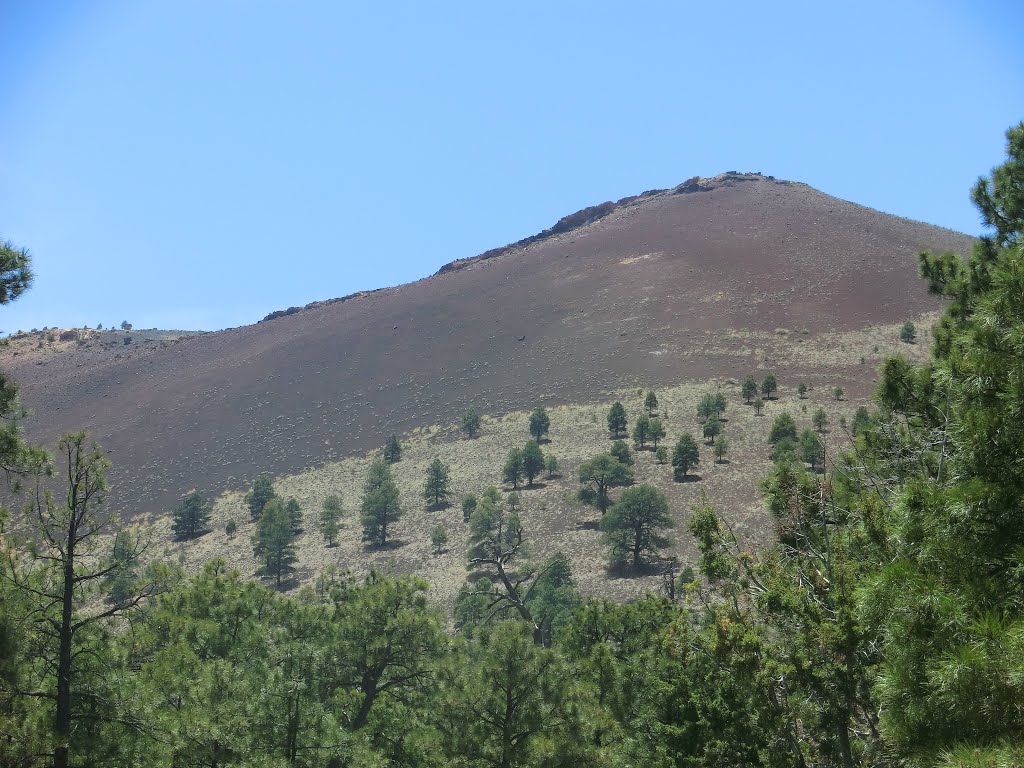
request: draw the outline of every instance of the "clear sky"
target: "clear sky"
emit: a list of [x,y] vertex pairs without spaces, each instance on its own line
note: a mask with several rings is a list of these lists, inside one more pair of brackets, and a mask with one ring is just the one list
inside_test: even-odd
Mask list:
[[0,313],[2,330],[119,323],[210,330],[254,322],[272,310],[427,276],[443,264],[533,234],[580,207],[728,170],[757,171],[810,184],[830,194],[897,214],[977,234],[978,218],[967,197],[972,182],[1004,158],[1004,130],[1024,118],[1024,3],[1009,0],[840,2],[529,2],[401,3],[212,1],[106,2],[0,0],[0,236],[32,250],[37,276],[33,290]]

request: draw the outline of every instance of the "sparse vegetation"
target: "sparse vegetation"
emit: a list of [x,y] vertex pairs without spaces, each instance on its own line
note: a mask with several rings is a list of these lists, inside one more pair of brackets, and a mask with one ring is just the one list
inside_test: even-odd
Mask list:
[[210,518],[209,504],[198,491],[193,490],[183,497],[172,513],[172,530],[176,536],[185,539],[190,539],[196,537],[205,528]]
[[916,329],[914,323],[908,320],[903,325],[900,330],[900,340],[905,343],[910,344],[914,343],[916,339]]
[[537,407],[531,413],[529,419],[529,431],[533,436],[537,443],[541,443],[545,435],[549,432],[550,426],[550,419],[545,409],[541,407]]
[[450,469],[440,458],[435,458],[428,467],[423,490],[423,498],[432,508],[437,508],[447,503],[450,492]]
[[600,526],[611,552],[611,564],[615,566],[628,563],[634,570],[640,568],[648,557],[669,545],[669,540],[662,532],[675,526],[670,516],[667,498],[656,488],[645,483],[624,490],[620,498],[602,518]]
[[772,400],[772,394],[777,391],[778,387],[775,375],[770,373],[764,377],[761,386],[761,392],[765,399]]
[[672,464],[674,469],[674,473],[677,479],[681,478],[685,480],[688,476],[689,470],[699,463],[699,449],[696,442],[690,433],[684,433],[679,439],[673,451],[672,458]]
[[627,430],[627,415],[624,407],[621,402],[616,401],[611,407],[608,413],[607,420],[609,430],[615,439],[619,439],[621,433]]
[[343,507],[340,495],[332,494],[325,498],[322,507],[320,519],[320,531],[328,547],[335,547],[336,539],[340,529],[340,521],[343,514]]
[[361,505],[361,521],[363,529],[363,540],[373,546],[382,547],[386,545],[389,529],[402,515],[399,491],[387,462],[381,458],[371,465],[364,488],[364,493]]
[[468,438],[473,439],[479,433],[481,421],[480,415],[475,408],[471,408],[464,412],[461,421],[461,428],[466,434]]

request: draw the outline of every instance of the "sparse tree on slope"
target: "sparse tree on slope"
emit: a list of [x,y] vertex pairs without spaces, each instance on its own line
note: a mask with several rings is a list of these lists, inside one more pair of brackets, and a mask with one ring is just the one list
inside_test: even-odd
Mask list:
[[280,586],[283,576],[292,570],[296,560],[294,542],[294,531],[291,517],[284,502],[275,495],[264,507],[259,517],[256,533],[253,538],[254,554],[263,560],[267,575],[274,577],[276,586]]
[[537,442],[531,440],[526,443],[521,453],[523,474],[526,476],[528,486],[532,486],[535,478],[543,471],[545,464],[544,455]]
[[648,431],[648,437],[651,441],[651,442],[656,452],[658,448],[658,441],[664,438],[666,434],[666,431],[660,419],[654,418],[650,420]]
[[448,466],[438,458],[435,458],[428,467],[423,492],[423,497],[428,504],[434,507],[438,507],[446,503],[450,492],[450,471]]
[[742,394],[745,400],[748,404],[751,403],[752,398],[756,396],[758,392],[758,385],[753,376],[748,375],[744,381],[742,387]]
[[609,492],[611,487],[627,485],[633,481],[633,470],[627,465],[622,463],[610,454],[599,454],[586,462],[579,468],[579,479],[582,484],[592,484],[596,492],[597,504],[603,516],[610,505]]
[[255,519],[259,517],[268,501],[276,495],[270,478],[266,473],[257,477],[250,492],[245,496],[245,502],[250,511],[252,519]]
[[529,419],[529,429],[530,433],[539,444],[548,432],[550,427],[550,419],[546,411],[543,407],[537,407],[531,413]]
[[772,394],[777,391],[778,387],[775,375],[773,374],[767,374],[764,378],[761,385],[761,391],[766,399],[772,399]]
[[699,449],[696,442],[690,433],[684,433],[679,439],[673,451],[672,460],[672,464],[674,468],[676,477],[688,478],[688,471],[699,463]]
[[632,466],[634,463],[634,459],[628,445],[622,440],[616,440],[610,448],[609,453],[617,459],[621,463],[627,466]]
[[609,431],[613,433],[614,438],[618,439],[621,433],[627,429],[627,415],[624,406],[619,402],[615,402],[610,409],[607,418],[608,427]]
[[645,557],[669,546],[669,541],[661,532],[675,526],[668,512],[668,503],[664,495],[653,486],[642,484],[623,491],[619,499],[602,519],[600,526],[606,542],[611,548],[611,558],[613,565],[629,563],[634,570],[643,564]]
[[461,422],[461,428],[467,435],[470,439],[474,438],[479,431],[480,427],[481,419],[479,414],[475,408],[470,408],[463,414]]
[[382,452],[382,458],[389,464],[397,463],[401,457],[401,445],[396,435],[392,434],[388,440]]
[[194,490],[183,497],[173,511],[172,529],[177,538],[190,539],[198,535],[210,519],[209,505],[198,491]]
[[652,390],[647,392],[644,403],[644,406],[649,416],[653,416],[658,408],[658,399],[654,391]]
[[518,489],[518,482],[523,478],[523,458],[521,449],[515,448],[510,451],[503,468],[503,481],[512,485],[513,490]]
[[402,514],[399,491],[386,462],[381,458],[371,465],[364,491],[361,507],[361,521],[363,528],[363,540],[374,546],[386,546],[389,527],[400,518]]
[[340,519],[343,513],[343,508],[340,496],[336,494],[332,494],[325,498],[321,512],[320,525],[321,532],[328,546],[331,547],[335,546],[337,536],[339,531],[340,523]]
[[633,431],[633,436],[634,442],[638,449],[642,451],[649,436],[649,432],[651,421],[649,416],[645,413],[640,415],[636,420]]

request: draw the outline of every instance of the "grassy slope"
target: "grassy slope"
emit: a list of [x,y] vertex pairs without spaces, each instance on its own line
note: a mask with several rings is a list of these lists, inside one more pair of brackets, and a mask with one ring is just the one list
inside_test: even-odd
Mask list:
[[[313,581],[324,568],[334,566],[361,574],[372,568],[388,573],[416,573],[430,580],[435,601],[449,609],[465,578],[464,557],[467,531],[459,503],[463,493],[477,493],[499,481],[507,451],[529,439],[525,410],[485,417],[480,436],[468,441],[453,425],[433,425],[402,436],[403,457],[393,468],[406,512],[394,529],[395,545],[383,550],[369,550],[361,543],[358,510],[363,480],[371,455],[349,458],[274,479],[279,494],[297,498],[305,512],[306,530],[298,538],[299,568],[289,587]],[[637,453],[636,481],[654,483],[668,495],[676,528],[671,551],[685,564],[696,554],[685,527],[690,509],[703,490],[743,539],[755,546],[771,534],[757,492],[758,481],[770,467],[765,439],[775,415],[787,409],[804,429],[818,406],[827,410],[832,427],[826,437],[829,452],[842,449],[848,438],[838,423],[867,400],[864,382],[884,356],[896,351],[918,358],[925,353],[925,344],[910,346],[897,342],[898,326],[880,326],[858,332],[826,334],[805,341],[798,333],[782,332],[768,336],[733,334],[722,342],[740,346],[744,356],[771,348],[769,369],[778,373],[781,390],[759,418],[741,399],[738,376],[684,382],[657,391],[669,434],[663,444],[670,448],[685,430],[700,436],[695,407],[701,393],[720,389],[728,399],[726,431],[731,446],[727,463],[715,464],[710,446],[703,446],[697,482],[674,483],[670,465],[658,465],[651,451]],[[659,587],[660,576],[620,578],[606,572],[606,552],[596,527],[599,512],[576,501],[578,467],[582,462],[611,445],[605,422],[608,407],[616,398],[625,404],[631,424],[643,407],[639,388],[610,392],[596,401],[552,407],[550,440],[542,447],[559,458],[560,474],[551,481],[543,475],[535,488],[521,490],[522,516],[535,558],[540,559],[560,549],[567,554],[582,592],[624,600]],[[240,492],[229,492],[215,501],[211,531],[193,542],[172,541],[168,515],[156,520],[154,556],[178,558],[190,569],[219,554],[246,573],[255,574],[260,565],[253,559],[250,541],[254,530]],[[436,456],[452,466],[453,506],[441,511],[428,511],[420,496],[427,465]],[[338,547],[326,548],[315,523],[325,496],[340,492],[347,512]],[[446,527],[450,540],[442,555],[433,555],[429,532],[439,521]],[[795,388],[801,379],[813,386],[807,400],[799,401]],[[852,396],[837,403],[831,392],[833,386],[845,387]],[[233,539],[226,536],[223,528],[230,518],[239,525]],[[922,331],[935,318],[928,316],[917,319]]]

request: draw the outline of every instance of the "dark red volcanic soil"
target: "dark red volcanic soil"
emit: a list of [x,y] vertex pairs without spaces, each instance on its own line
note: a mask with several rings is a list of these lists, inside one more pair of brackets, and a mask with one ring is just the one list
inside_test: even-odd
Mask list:
[[718,329],[806,329],[812,333],[900,321],[939,306],[916,275],[916,251],[926,248],[968,251],[967,236],[870,210],[826,195],[807,186],[753,175],[727,175],[625,202],[596,221],[513,248],[494,258],[466,260],[418,282],[314,307],[256,325],[164,343],[106,349],[93,345],[46,356],[4,354],[0,362],[23,386],[25,404],[33,410],[29,437],[50,442],[62,432],[86,427],[111,454],[114,507],[129,514],[166,512],[189,487],[213,492],[246,486],[258,472],[287,473],[380,445],[388,434],[431,423],[446,423],[471,404],[491,413],[530,407],[538,402],[584,401],[616,386],[664,384],[721,374],[721,360],[700,353],[695,341]]

